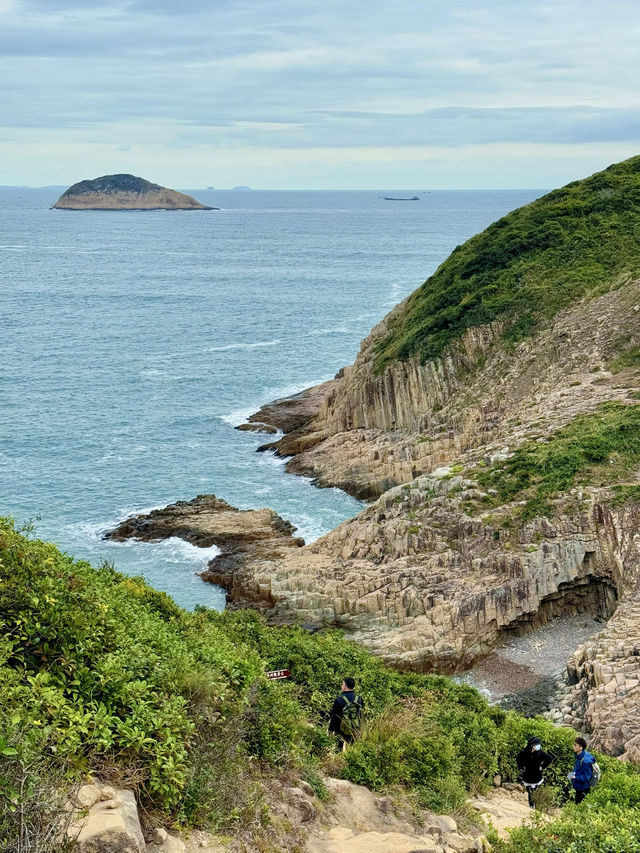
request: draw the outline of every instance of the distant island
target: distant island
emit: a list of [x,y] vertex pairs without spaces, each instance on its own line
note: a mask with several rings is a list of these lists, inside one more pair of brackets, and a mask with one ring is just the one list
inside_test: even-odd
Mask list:
[[82,181],[73,185],[62,194],[52,208],[68,210],[208,210],[217,209],[205,205],[190,196],[148,181],[130,174],[117,174],[99,177],[95,179]]
[[248,186],[244,185],[237,185],[239,186],[234,186],[232,189],[235,191],[250,191],[252,188]]

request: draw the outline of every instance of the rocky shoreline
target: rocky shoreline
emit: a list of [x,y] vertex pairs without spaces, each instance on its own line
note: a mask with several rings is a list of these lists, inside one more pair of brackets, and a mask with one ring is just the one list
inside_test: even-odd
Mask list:
[[295,550],[304,546],[304,539],[292,536],[296,528],[268,508],[242,511],[211,494],[198,496],[190,501],[179,501],[162,509],[153,510],[149,513],[130,517],[102,537],[116,541],[132,539],[149,542],[178,537],[194,545],[205,548],[215,545],[221,550],[208,564],[207,570],[201,574],[204,580],[221,586],[227,593],[231,606],[273,606],[270,596],[261,597],[260,590],[252,584],[246,572],[246,567],[256,561],[271,561],[280,559],[290,550]]
[[[636,616],[640,593],[640,470],[621,462],[625,447],[605,458],[608,467],[592,481],[588,468],[561,488],[551,489],[535,514],[522,515],[527,502],[518,491],[501,496],[482,475],[510,459],[519,448],[549,444],[572,424],[604,422],[606,412],[636,411],[640,394],[639,335],[640,280],[625,273],[617,285],[587,299],[577,299],[521,340],[505,346],[503,321],[468,328],[434,359],[392,359],[379,371],[375,356],[407,305],[403,302],[370,333],[352,366],[342,369],[333,380],[263,407],[240,428],[283,433],[260,447],[287,458],[286,471],[312,477],[315,485],[338,487],[371,503],[361,512],[309,546],[292,537],[290,526],[268,509],[243,514],[208,495],[138,520],[128,520],[116,535],[180,535],[194,543],[218,544],[223,550],[203,576],[227,589],[230,606],[259,607],[272,625],[302,624],[314,630],[334,625],[396,669],[459,674],[481,664],[493,679],[509,668],[519,695],[531,690],[533,706],[558,693],[557,719],[591,734],[594,746],[638,760],[640,753],[640,623]],[[602,619],[602,629],[591,638],[569,631],[574,647],[563,646],[563,656],[570,656],[567,685],[556,680],[556,673],[503,657],[512,639],[559,619]],[[499,690],[509,693],[509,678]],[[584,442],[596,441],[587,430]]]

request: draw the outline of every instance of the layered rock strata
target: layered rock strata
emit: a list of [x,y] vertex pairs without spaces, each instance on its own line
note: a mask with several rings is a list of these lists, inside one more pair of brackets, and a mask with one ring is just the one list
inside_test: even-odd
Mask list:
[[[546,442],[554,432],[606,401],[633,403],[640,393],[640,374],[631,355],[640,344],[640,280],[625,278],[617,289],[564,310],[534,336],[509,349],[499,342],[499,326],[472,329],[441,358],[423,365],[415,361],[391,364],[380,376],[372,368],[376,341],[387,332],[385,320],[364,343],[356,362],[323,395],[318,415],[274,444],[278,453],[291,456],[286,469],[315,477],[319,485],[336,485],[376,503],[317,542],[276,562],[245,566],[238,588],[257,589],[275,603],[268,615],[273,622],[339,626],[396,667],[449,672],[460,671],[500,643],[506,632],[527,630],[558,614],[588,612],[606,621],[621,602],[598,643],[588,642],[573,666],[578,683],[564,720],[594,733],[594,742],[611,751],[632,751],[640,727],[631,711],[636,695],[635,617],[637,609],[639,506],[631,501],[621,506],[608,488],[579,487],[556,497],[553,516],[519,524],[517,504],[482,511],[483,494],[467,473],[505,458],[525,442]],[[615,714],[608,714],[608,696],[617,702]],[[625,483],[640,483],[639,471]],[[610,484],[618,482],[614,467]]]
[[485,518],[469,516],[463,507],[478,491],[461,477],[421,477],[408,488],[393,488],[355,520],[345,523],[319,541],[272,563],[260,561],[245,567],[241,577],[236,577],[235,591],[245,602],[257,587],[259,600],[271,599],[274,604],[267,617],[275,623],[344,627],[352,637],[396,667],[424,671],[453,672],[463,670],[500,643],[505,631],[521,631],[544,623],[556,615],[588,611],[604,619],[614,611],[617,598],[635,586],[640,560],[636,543],[623,536],[620,512],[610,511],[603,502],[607,496],[596,491],[573,495],[576,512],[550,521],[539,518],[512,532],[504,530],[510,508]]
[[215,209],[199,202],[191,196],[150,182],[142,178],[128,174],[105,175],[95,179],[84,180],[73,185],[62,194],[52,208],[66,210],[210,210]]
[[[640,620],[638,616],[640,605],[640,589],[636,588],[628,594],[604,629],[589,641],[581,646],[568,661],[568,677],[577,684],[563,698],[562,722],[593,733],[592,745],[596,748],[640,764],[640,647]],[[640,530],[635,525],[634,536],[640,539]]]

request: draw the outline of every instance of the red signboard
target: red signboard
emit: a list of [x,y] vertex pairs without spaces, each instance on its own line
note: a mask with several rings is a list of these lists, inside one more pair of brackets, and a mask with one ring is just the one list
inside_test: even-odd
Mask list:
[[285,669],[281,670],[270,671],[265,673],[266,677],[270,679],[280,679],[287,678],[291,676],[291,672]]

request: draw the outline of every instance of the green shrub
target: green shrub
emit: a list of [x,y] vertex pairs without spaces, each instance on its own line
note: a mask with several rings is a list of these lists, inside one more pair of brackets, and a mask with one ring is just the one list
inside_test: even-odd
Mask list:
[[379,373],[391,362],[417,356],[423,362],[438,356],[470,327],[483,325],[500,318],[505,325],[504,337],[510,344],[530,334],[541,320],[551,316],[561,308],[585,296],[596,296],[618,286],[627,274],[637,275],[640,270],[640,157],[635,157],[556,190],[500,219],[456,249],[428,280],[410,296],[403,308],[391,321],[388,335],[378,344],[375,367]]
[[[578,416],[565,427],[550,435],[547,443],[531,442],[519,447],[511,457],[477,473],[477,480],[482,488],[495,490],[494,507],[523,497],[528,500],[522,514],[523,519],[552,514],[553,508],[548,500],[558,493],[567,491],[578,482],[592,482],[607,486],[614,477],[623,477],[632,474],[640,461],[640,405],[606,402],[598,406],[595,412]],[[624,492],[625,498],[632,493]]]
[[[266,821],[259,774],[287,774],[306,779],[320,796],[327,796],[317,770],[321,767],[377,790],[404,788],[418,804],[439,812],[457,809],[469,790],[482,790],[498,770],[505,780],[516,780],[515,756],[532,733],[557,757],[547,776],[550,796],[559,796],[573,762],[573,730],[559,729],[543,718],[528,719],[490,706],[475,689],[445,677],[394,671],[334,629],[312,634],[299,627],[274,629],[255,612],[186,612],[138,578],[126,578],[107,565],[97,570],[19,532],[6,520],[0,522],[0,740],[0,833],[7,850],[15,849],[17,791],[22,787],[24,814],[42,813],[38,831],[47,834],[60,816],[52,792],[92,768],[136,787],[144,805],[171,815],[177,822],[228,829]],[[567,839],[577,832],[571,815],[627,809],[632,815],[625,831],[634,825],[640,778],[633,767],[599,755],[604,780],[580,808],[563,815],[558,837]],[[327,733],[328,711],[345,675],[353,675],[367,708],[361,737],[343,753],[335,755],[335,739]],[[523,849],[558,853],[566,848],[549,846],[536,828],[522,831]],[[264,669],[292,669],[290,681],[267,682]],[[604,831],[596,820],[594,836]]]

